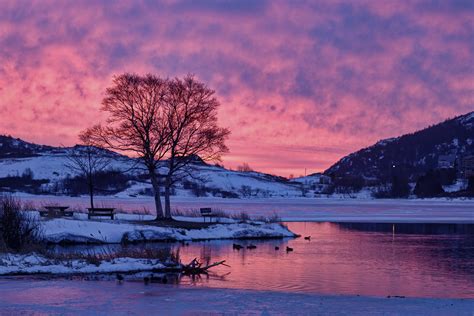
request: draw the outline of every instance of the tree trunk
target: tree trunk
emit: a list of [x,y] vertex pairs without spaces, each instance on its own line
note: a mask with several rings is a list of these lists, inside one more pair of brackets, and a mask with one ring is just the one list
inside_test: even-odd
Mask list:
[[166,219],[170,219],[172,218],[171,213],[171,204],[170,200],[171,190],[171,181],[169,177],[166,178],[165,187],[165,217]]
[[158,179],[155,172],[150,172],[150,176],[153,190],[155,204],[156,212],[156,220],[164,219],[163,218],[163,210],[160,195],[160,187]]
[[93,182],[91,178],[89,180],[89,187],[90,203],[91,209],[94,209],[93,196],[94,190],[93,186]]

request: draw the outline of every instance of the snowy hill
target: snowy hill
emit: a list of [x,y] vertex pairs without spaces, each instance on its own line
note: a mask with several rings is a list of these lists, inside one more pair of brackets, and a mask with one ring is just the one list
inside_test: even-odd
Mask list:
[[474,154],[474,111],[470,113],[451,119],[419,131],[399,137],[382,140],[367,148],[362,149],[343,158],[323,173],[334,178],[362,178],[368,181],[376,181],[389,179],[393,174],[402,175],[413,180],[431,169],[444,168],[455,168],[459,160],[468,155]]
[[[45,179],[53,181],[61,179],[70,176],[74,176],[74,173],[65,166],[68,161],[67,157],[73,150],[80,151],[82,146],[69,147],[54,147],[34,144],[26,142],[20,139],[16,139],[8,136],[0,136],[0,177],[16,176],[20,176],[29,169],[34,173],[32,175],[34,179]],[[115,168],[119,169],[132,164],[132,160],[126,157],[107,150],[100,150],[101,156],[112,158],[110,168]]]
[[[73,180],[76,174],[66,166],[70,152],[79,148],[56,147],[37,145],[7,136],[0,136],[0,191],[23,191],[31,193],[60,194],[79,194],[83,191],[74,191],[73,187],[77,187]],[[238,172],[205,163],[197,158],[192,167],[195,175],[177,183],[174,191],[176,195],[187,196],[214,196],[247,198],[245,197],[301,196],[300,183],[290,182],[284,178],[256,172]],[[134,159],[105,150],[101,150],[101,155],[112,158],[108,170],[126,170],[125,177],[121,177],[119,181],[126,181],[123,185],[112,188],[108,187],[104,194],[112,194],[124,196],[135,196],[143,194],[150,194],[151,186],[141,169],[130,169],[137,164]],[[15,186],[9,184],[22,182]]]
[[9,136],[0,135],[0,158],[14,158],[33,157],[43,152],[54,150],[53,147],[38,145],[26,142],[20,139],[16,139]]

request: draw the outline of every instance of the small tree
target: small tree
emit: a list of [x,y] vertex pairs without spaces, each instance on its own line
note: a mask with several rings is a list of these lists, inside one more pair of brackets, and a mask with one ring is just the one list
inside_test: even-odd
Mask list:
[[140,76],[127,73],[114,78],[112,87],[106,89],[106,95],[102,102],[102,111],[109,114],[106,126],[98,125],[88,129],[81,134],[90,139],[94,145],[130,154],[139,158],[148,173],[152,185],[157,217],[157,219],[163,218],[163,210],[160,197],[160,184],[158,172],[158,164],[168,151],[168,141],[169,137],[164,112],[164,97],[167,90],[167,81],[153,75]]
[[106,169],[109,165],[111,160],[98,148],[92,145],[90,140],[84,136],[80,136],[83,145],[77,145],[69,151],[67,157],[68,161],[65,166],[78,175],[86,179],[88,189],[90,198],[90,205],[93,210],[94,204],[95,178],[97,174]]
[[32,180],[34,178],[34,174],[32,170],[30,169],[32,168],[26,168],[22,174],[22,178],[28,180]]
[[405,198],[409,196],[410,194],[410,187],[407,179],[401,176],[393,176],[392,179],[391,188],[390,193],[391,191],[391,197],[396,198]]
[[217,110],[220,105],[215,96],[215,92],[189,74],[183,79],[176,78],[168,82],[168,89],[165,98],[166,108],[165,112],[168,135],[168,147],[167,172],[165,176],[165,218],[171,218],[171,205],[170,200],[171,186],[177,181],[187,176],[192,176],[192,163],[201,160],[220,160],[220,156],[229,150],[225,145],[225,140],[231,132],[227,129],[219,127],[217,123]]
[[425,175],[421,176],[417,181],[414,192],[418,197],[435,197],[445,193],[443,189],[439,178],[434,171],[428,171]]
[[250,172],[254,171],[250,166],[248,163],[243,163],[243,164],[237,167],[237,171],[242,172]]

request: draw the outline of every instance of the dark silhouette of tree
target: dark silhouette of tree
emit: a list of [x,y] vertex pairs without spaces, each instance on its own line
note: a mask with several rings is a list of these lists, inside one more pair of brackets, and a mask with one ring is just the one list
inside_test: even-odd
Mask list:
[[86,180],[90,199],[90,204],[91,208],[94,208],[94,197],[96,176],[103,171],[109,166],[111,159],[103,154],[100,148],[93,146],[88,138],[84,136],[81,137],[82,145],[77,145],[71,149],[66,157],[68,161],[65,165],[70,170]]
[[160,185],[158,170],[158,164],[169,150],[168,143],[169,135],[165,113],[164,98],[168,87],[167,80],[158,77],[150,74],[143,76],[127,73],[114,78],[113,85],[106,90],[106,95],[102,102],[102,110],[110,115],[105,126],[97,125],[84,131],[82,135],[92,140],[94,145],[137,156],[147,171],[151,181],[156,209],[157,219],[163,218],[163,210],[160,195]]
[[237,171],[242,172],[250,172],[254,171],[250,166],[248,163],[243,163],[243,164],[237,167]]
[[439,178],[435,172],[429,171],[424,175],[419,178],[417,182],[415,187],[414,192],[418,197],[435,197],[445,193],[442,187],[441,182]]
[[468,178],[468,182],[467,191],[472,194],[474,194],[474,176],[472,176]]
[[170,196],[172,184],[188,176],[194,177],[192,165],[207,160],[220,160],[221,155],[229,150],[224,143],[230,133],[229,129],[218,127],[217,110],[220,105],[215,96],[215,91],[211,90],[203,83],[195,79],[191,74],[182,79],[176,78],[168,82],[168,89],[165,97],[166,109],[166,126],[168,138],[167,171],[165,175],[165,218],[171,218],[171,209]]
[[392,178],[391,191],[390,189],[391,195],[391,197],[396,198],[405,198],[409,196],[410,194],[410,187],[408,183],[408,179],[402,176],[393,176]]

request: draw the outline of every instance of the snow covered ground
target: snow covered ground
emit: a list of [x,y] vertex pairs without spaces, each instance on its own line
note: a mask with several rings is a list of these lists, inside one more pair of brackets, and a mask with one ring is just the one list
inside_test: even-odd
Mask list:
[[[28,169],[32,171],[35,179],[48,179],[53,182],[55,182],[65,178],[68,176],[75,176],[74,172],[68,169],[66,165],[69,161],[67,157],[69,149],[64,149],[63,151],[59,151],[55,153],[42,153],[35,157],[6,159],[0,159],[0,177],[3,177],[20,175]],[[126,170],[133,166],[133,162],[128,159],[119,159],[117,160],[112,160],[109,167],[112,169],[117,169]]]
[[158,313],[164,315],[332,315],[472,315],[474,310],[474,300],[464,299],[445,299],[348,296],[326,296],[277,292],[222,289],[196,288],[168,285],[151,284],[147,286],[139,282],[119,284],[112,282],[97,281],[75,282],[64,280],[47,281],[41,280],[0,280],[0,310],[7,314],[64,314],[85,315],[96,314],[131,315],[152,315]]
[[104,273],[121,272],[131,272],[150,271],[154,269],[161,269],[166,267],[159,260],[153,259],[119,258],[108,260],[104,260],[97,264],[93,264],[82,259],[64,260],[49,259],[34,253],[25,255],[17,254],[0,254],[0,275],[25,274],[53,274],[57,275],[64,274]]
[[264,238],[274,238],[293,237],[296,235],[285,227],[277,223],[260,223],[262,222],[217,224],[211,226],[207,228],[197,229],[187,229],[164,227],[159,227],[151,225],[130,223],[130,220],[136,220],[151,219],[151,216],[146,216],[127,214],[119,215],[117,220],[87,220],[86,214],[75,214],[75,219],[58,218],[41,220],[45,239],[51,243],[113,243],[130,242],[153,241],[171,241],[169,240],[181,241],[223,239]]

